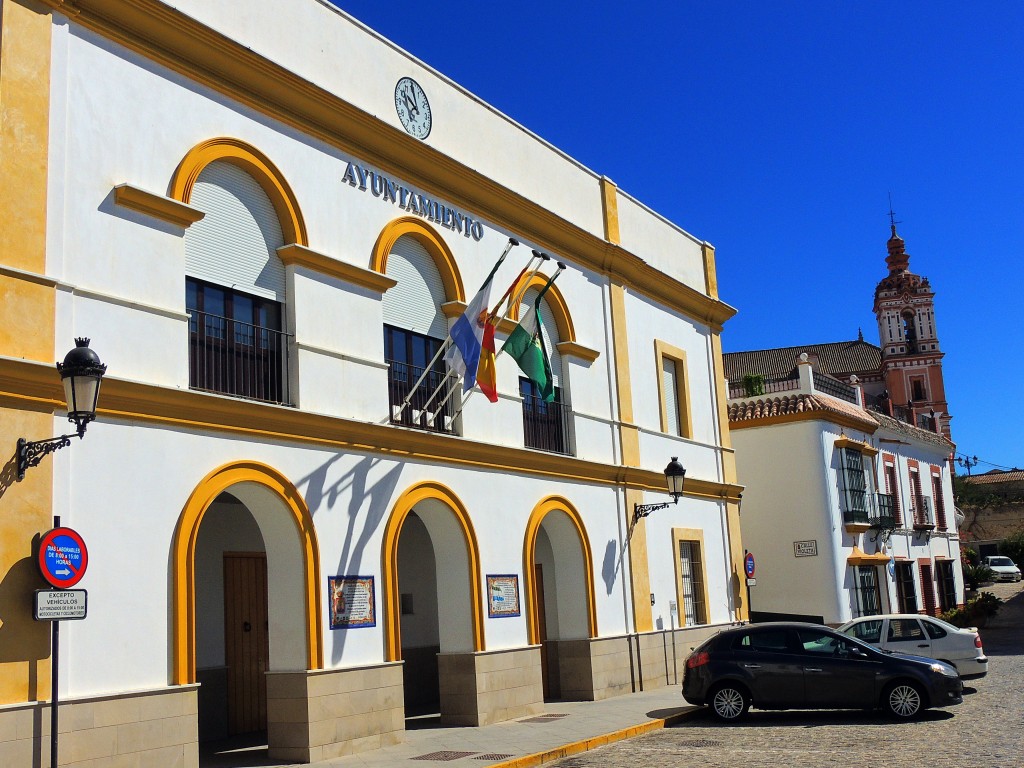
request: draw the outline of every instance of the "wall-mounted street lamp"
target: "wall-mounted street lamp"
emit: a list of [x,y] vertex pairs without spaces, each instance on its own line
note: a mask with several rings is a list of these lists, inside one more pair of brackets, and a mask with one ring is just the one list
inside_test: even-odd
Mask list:
[[[672,497],[672,504],[677,504],[680,497],[682,496],[686,470],[678,461],[678,457],[672,457],[670,462],[664,471],[666,478],[668,492]],[[631,526],[631,531],[639,520],[645,518],[651,513],[668,507],[670,502],[650,504],[634,504],[634,511]]]
[[[89,338],[75,338],[76,347],[67,354],[63,362],[56,365],[64,386],[68,410],[68,421],[75,423],[78,438],[83,438],[88,423],[94,420],[101,380],[106,370],[106,365],[102,364],[97,354],[89,348]],[[17,480],[21,481],[29,467],[37,466],[44,456],[70,444],[71,435],[62,435],[45,440],[29,441],[20,437],[17,443]]]

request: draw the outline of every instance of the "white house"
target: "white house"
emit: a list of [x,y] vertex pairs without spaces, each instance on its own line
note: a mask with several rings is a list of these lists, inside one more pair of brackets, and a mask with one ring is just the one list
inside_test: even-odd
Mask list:
[[[0,487],[0,765],[28,765],[34,754],[47,760],[51,673],[57,672],[63,762],[141,759],[144,764],[197,764],[198,740],[266,729],[271,757],[306,762],[400,740],[408,714],[439,711],[443,722],[472,726],[536,714],[548,698],[595,699],[678,682],[685,651],[716,626],[745,619],[739,501],[726,412],[720,333],[734,310],[718,298],[713,249],[333,6],[319,0],[220,2],[205,0],[2,0],[0,161],[4,218],[0,267],[0,425],[12,451]],[[508,246],[508,257],[495,273],[491,306],[507,287],[523,293],[496,331],[498,347],[531,310],[558,261],[566,266],[539,303],[556,396],[549,402],[507,355],[497,357],[497,403],[477,392],[427,400],[447,376],[444,362],[429,363]],[[49,623],[32,620],[32,591],[46,587],[33,549],[58,520],[83,538],[89,555],[75,570],[88,597],[86,618],[61,622],[56,671]],[[33,443],[70,431],[59,375],[53,367],[80,336],[106,365],[95,422],[70,445],[18,462],[17,438]],[[669,501],[663,469],[674,456],[687,472],[682,499],[645,517],[639,505]],[[539,272],[517,278],[535,250],[551,256]]]
[[964,604],[964,586],[949,464],[953,446],[943,435],[863,407],[863,392],[815,370],[806,353],[796,363],[797,378],[755,383],[761,393],[747,392],[740,383],[730,389],[729,416],[739,476],[745,487],[742,502],[742,538],[754,556],[756,584],[750,586],[751,620],[806,620],[837,625],[857,616],[892,612],[936,614]]

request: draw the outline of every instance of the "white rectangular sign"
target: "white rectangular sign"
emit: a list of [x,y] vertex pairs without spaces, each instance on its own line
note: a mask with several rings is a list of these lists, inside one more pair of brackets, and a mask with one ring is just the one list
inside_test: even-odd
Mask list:
[[57,590],[35,590],[35,612],[34,619],[42,621],[77,619],[85,619],[87,611],[87,590]]
[[817,540],[807,540],[805,541],[797,541],[793,543],[795,557],[817,556]]

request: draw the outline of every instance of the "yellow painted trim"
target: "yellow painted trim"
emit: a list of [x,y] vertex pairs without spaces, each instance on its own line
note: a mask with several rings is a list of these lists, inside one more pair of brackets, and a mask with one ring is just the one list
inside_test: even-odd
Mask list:
[[719,329],[737,310],[669,276],[605,238],[601,238],[424,143],[252,51],[159,0],[77,0],[82,11],[76,22],[132,51],[279,122],[401,178],[407,184],[427,190],[494,223],[496,227],[518,233],[548,252],[572,254],[574,262],[625,284],[696,321]]
[[465,302],[466,298],[464,286],[453,253],[438,232],[426,223],[416,217],[401,217],[388,223],[380,233],[373,247],[369,269],[385,275],[387,259],[396,241],[401,237],[407,235],[414,238],[425,248],[432,258],[440,274],[447,300]]
[[680,568],[679,541],[696,541],[700,547],[702,578],[702,589],[704,600],[705,620],[708,624],[712,623],[710,614],[711,606],[708,588],[707,567],[706,568],[707,551],[704,540],[704,533],[702,529],[673,527],[672,532],[673,554],[679,624],[681,628],[686,627],[683,597],[682,572]]
[[205,213],[191,206],[174,199],[155,194],[129,184],[124,183],[114,187],[114,200],[116,204],[129,209],[171,224],[185,228],[205,217]]
[[660,340],[654,339],[657,384],[660,409],[660,428],[663,433],[668,433],[668,411],[669,399],[664,391],[663,372],[663,362],[666,358],[674,361],[676,370],[676,392],[672,393],[676,400],[679,418],[680,436],[690,439],[693,435],[692,415],[688,374],[687,353],[683,350]]
[[560,355],[564,357],[575,357],[587,363],[594,363],[600,356],[600,352],[572,341],[561,341],[556,346]]
[[[665,481],[661,468],[645,469],[514,447],[437,435],[432,433],[306,412],[293,408],[114,378],[109,374],[104,380],[98,411],[99,417],[159,424],[185,430],[213,431],[255,441],[282,441],[330,447],[340,451],[369,452],[402,460],[412,459],[480,470],[507,472],[607,487],[621,487],[664,493]],[[56,410],[62,407],[65,395],[51,364],[0,357],[0,395],[16,403],[36,402],[41,397]],[[685,497],[738,501],[743,486],[687,478]]]
[[588,637],[593,638],[597,637],[596,605],[594,587],[592,552],[584,523],[580,514],[568,500],[559,496],[549,496],[538,503],[532,511],[527,524],[524,540],[523,560],[524,574],[524,594],[527,613],[528,642],[532,645],[540,644],[539,627],[539,616],[534,575],[536,562],[536,541],[542,522],[546,515],[553,511],[560,511],[565,513],[573,523],[579,537],[584,561],[584,585],[587,603],[588,627]]
[[196,682],[195,550],[201,523],[208,508],[221,493],[240,483],[254,483],[269,489],[279,497],[293,516],[302,548],[305,613],[306,619],[306,656],[308,669],[323,668],[322,617],[320,583],[319,547],[311,514],[297,488],[277,470],[258,462],[242,461],[225,465],[210,472],[196,487],[185,504],[177,524],[172,547],[173,637],[172,684],[187,684]]
[[863,441],[856,440],[843,436],[835,440],[834,445],[837,448],[844,448],[848,447],[856,450],[869,457],[874,457],[879,453],[878,449]]
[[281,172],[262,152],[241,140],[229,137],[217,137],[201,143],[192,148],[180,162],[171,180],[169,197],[188,204],[196,181],[205,167],[215,161],[227,162],[237,166],[251,175],[267,194],[279,218],[285,242],[308,246],[308,239],[305,224],[296,197]]
[[707,295],[713,299],[718,299],[718,291],[716,267],[715,254],[715,247],[705,241],[701,246],[705,280],[705,287]]
[[402,526],[415,505],[429,499],[441,501],[451,510],[462,529],[469,562],[469,575],[471,602],[470,609],[475,652],[485,651],[482,608],[482,596],[479,549],[473,525],[467,510],[456,494],[443,484],[431,481],[423,481],[409,488],[396,500],[384,532],[382,547],[382,599],[385,652],[385,662],[401,661],[400,612],[400,599],[398,579],[398,545]]
[[608,177],[600,177],[600,188],[604,226],[604,232],[605,240],[616,245],[620,243],[620,235],[617,205],[617,187]]
[[396,285],[397,281],[377,272],[347,263],[297,244],[293,243],[279,247],[276,252],[284,265],[300,266],[316,272],[381,294]]
[[[568,306],[556,284],[552,284],[541,300],[547,304],[555,321],[559,342],[576,342],[575,332]],[[517,284],[513,295],[522,296],[525,291],[531,288],[541,289],[547,282],[547,278],[538,274],[532,274],[522,278]],[[519,322],[519,304],[510,308],[508,315],[509,319],[515,322]]]
[[[626,331],[625,287],[612,282],[609,286],[609,300],[615,361],[616,392],[618,400],[618,418],[624,424],[633,424],[633,415],[627,329]],[[635,467],[639,460],[639,446],[631,456],[626,456],[624,447],[623,463]]]

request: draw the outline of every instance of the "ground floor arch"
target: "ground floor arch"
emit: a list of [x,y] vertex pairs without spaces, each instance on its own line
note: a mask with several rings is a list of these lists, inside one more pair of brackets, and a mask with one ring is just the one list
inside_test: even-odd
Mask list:
[[563,695],[559,659],[559,644],[568,641],[596,638],[597,630],[591,549],[581,515],[567,499],[551,495],[536,505],[528,521],[523,550],[525,597],[529,643],[540,646],[544,697],[559,698]]
[[199,724],[201,736],[212,738],[267,729],[267,672],[322,669],[321,610],[319,588],[319,551],[310,513],[296,488],[275,469],[253,462],[239,462],[215,469],[197,485],[180,515],[173,542],[171,570],[173,651],[171,669],[173,685],[201,682]]

